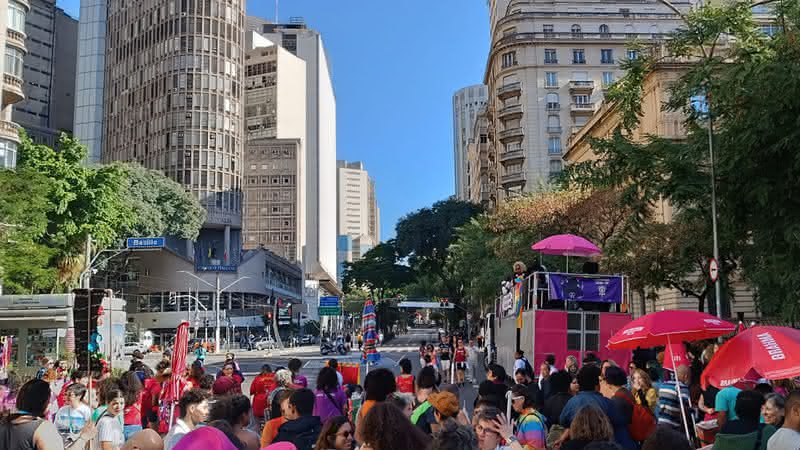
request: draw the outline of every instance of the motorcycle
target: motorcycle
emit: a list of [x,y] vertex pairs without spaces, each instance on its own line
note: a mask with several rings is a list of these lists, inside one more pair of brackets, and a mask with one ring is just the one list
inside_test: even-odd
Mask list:
[[337,342],[335,345],[327,339],[322,340],[320,346],[320,352],[324,357],[330,353],[337,353],[341,355],[345,355],[348,353],[345,345],[341,342]]

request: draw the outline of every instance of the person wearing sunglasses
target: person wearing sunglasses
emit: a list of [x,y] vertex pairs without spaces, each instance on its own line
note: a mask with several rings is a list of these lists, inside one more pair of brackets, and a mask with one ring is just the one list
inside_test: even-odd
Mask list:
[[535,398],[527,387],[520,385],[516,385],[511,389],[512,395],[511,399],[513,409],[519,414],[519,418],[517,422],[517,431],[515,436],[526,449],[535,450],[541,450],[546,448],[546,418],[535,409]]
[[330,419],[324,426],[314,447],[315,450],[353,450],[353,438],[354,430],[347,418],[343,416],[337,416]]

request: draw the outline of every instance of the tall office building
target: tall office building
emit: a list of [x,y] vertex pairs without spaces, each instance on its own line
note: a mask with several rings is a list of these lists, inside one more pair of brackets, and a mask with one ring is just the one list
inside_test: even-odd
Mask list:
[[56,6],[56,0],[30,0],[31,13],[27,14],[25,30],[27,37],[26,44],[28,52],[24,58],[25,100],[15,104],[12,117],[14,121],[24,128],[34,142],[54,146],[61,131],[71,132],[73,128],[78,32],[78,22]]
[[497,193],[492,187],[497,177],[495,164],[490,158],[487,129],[488,125],[487,110],[485,104],[477,113],[473,126],[472,137],[467,145],[466,157],[468,180],[468,195],[466,200],[478,204],[488,210],[492,210],[496,207]]
[[17,148],[20,142],[19,133],[19,125],[13,122],[12,113],[13,105],[25,99],[23,75],[24,57],[27,51],[25,28],[26,16],[31,8],[26,0],[0,0],[0,44],[5,50],[5,56],[3,68],[3,76],[0,82],[0,90],[2,94],[2,108],[0,112],[0,168],[16,168]]
[[485,105],[487,98],[487,87],[483,85],[475,85],[460,89],[453,96],[453,135],[455,182],[455,195],[458,200],[467,200],[469,196],[470,176],[467,160],[467,146],[473,138],[473,130],[477,112]]
[[337,163],[338,179],[337,185],[338,205],[338,234],[350,236],[352,240],[352,257],[354,261],[360,260],[364,253],[379,243],[378,224],[379,211],[374,191],[374,181],[365,169],[363,162],[347,162],[340,159]]
[[[681,24],[680,17],[657,0],[633,1],[565,0],[555,1],[489,0],[492,46],[487,61],[484,83],[488,86],[488,124],[489,150],[497,163],[498,180],[490,189],[497,190],[500,198],[534,190],[562,171],[562,152],[569,137],[585,124],[603,98],[606,88],[621,75],[619,61],[636,56],[636,51],[628,47],[630,42],[652,43],[658,41]],[[689,9],[689,1],[672,2],[680,8]]]
[[305,224],[306,154],[305,150],[306,132],[306,62],[256,33],[248,32],[250,36],[247,40],[254,48],[247,51],[245,58],[245,110],[246,138],[244,162],[244,197],[243,244],[246,249],[264,247],[291,261],[302,261],[306,235]]
[[78,55],[76,71],[75,96],[75,104],[73,134],[83,144],[87,146],[89,162],[100,163],[103,148],[104,96],[106,61],[107,4],[110,0],[81,0],[80,5],[78,37]]
[[[195,195],[207,210],[207,218],[196,244],[186,243],[185,252],[201,267],[235,267],[240,255],[241,201],[243,145],[244,0],[211,0],[203,2],[178,2],[165,0],[142,2],[111,0],[107,2],[104,66],[102,161],[132,161],[163,172]],[[78,111],[85,105],[79,101],[76,107]]]
[[341,292],[337,285],[336,214],[336,102],[327,55],[321,36],[317,31],[310,29],[299,19],[287,24],[270,24],[260,20],[248,18],[248,27],[267,39],[306,62],[306,138],[305,142],[306,160],[306,240],[303,261],[307,280],[318,281],[320,286],[329,292]]

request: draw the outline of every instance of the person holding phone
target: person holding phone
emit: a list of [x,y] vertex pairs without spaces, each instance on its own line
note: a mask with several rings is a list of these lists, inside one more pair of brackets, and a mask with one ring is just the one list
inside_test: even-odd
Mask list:
[[123,425],[119,417],[123,412],[125,405],[124,393],[118,389],[112,389],[105,395],[108,402],[106,411],[102,414],[97,423],[98,434],[97,437],[97,447],[101,450],[120,450],[125,442]]

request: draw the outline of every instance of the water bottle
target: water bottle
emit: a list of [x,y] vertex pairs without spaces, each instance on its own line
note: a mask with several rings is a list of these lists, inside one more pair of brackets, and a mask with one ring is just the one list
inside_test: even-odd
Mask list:
[[352,393],[349,403],[350,403],[351,419],[351,423],[355,423],[358,416],[358,412],[361,406],[362,402],[362,393],[357,391]]

